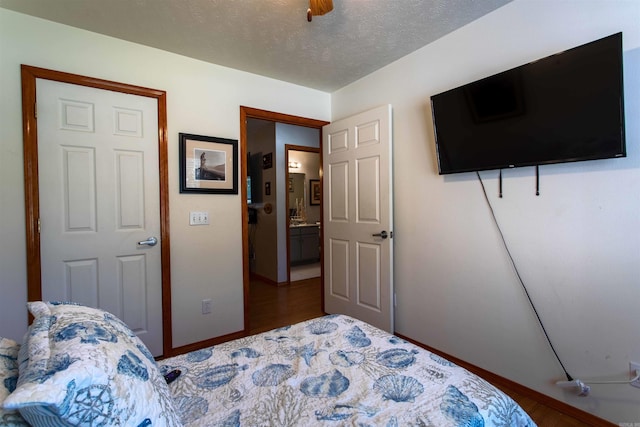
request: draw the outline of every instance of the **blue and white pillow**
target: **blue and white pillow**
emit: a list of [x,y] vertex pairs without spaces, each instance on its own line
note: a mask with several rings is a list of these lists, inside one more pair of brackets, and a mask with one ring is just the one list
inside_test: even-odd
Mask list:
[[166,383],[149,351],[122,321],[105,311],[73,304],[35,302],[27,304],[35,319],[27,333],[18,357],[20,374],[16,389],[4,402],[5,409],[17,409],[28,422],[35,426],[76,425],[108,426],[112,425],[170,427],[181,425]]
[[28,425],[17,410],[3,410],[2,407],[4,401],[9,394],[15,390],[18,378],[18,352],[21,345],[10,339],[0,337],[0,426],[14,427],[20,426],[20,427]]

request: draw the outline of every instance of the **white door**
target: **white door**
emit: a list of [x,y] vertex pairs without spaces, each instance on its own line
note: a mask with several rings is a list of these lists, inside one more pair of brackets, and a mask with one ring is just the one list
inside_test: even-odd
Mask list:
[[392,150],[391,105],[386,105],[331,123],[323,128],[323,194],[324,260],[325,272],[324,277],[325,311],[331,314],[341,313],[360,319],[389,332],[393,332],[393,278],[392,263],[393,259],[392,176]]
[[154,245],[143,243],[151,237],[159,239],[160,234],[158,125],[156,99],[37,78],[38,159],[41,233],[41,279],[43,300],[76,302],[106,310],[122,319],[148,346],[153,355],[162,355],[162,314],[161,241]]

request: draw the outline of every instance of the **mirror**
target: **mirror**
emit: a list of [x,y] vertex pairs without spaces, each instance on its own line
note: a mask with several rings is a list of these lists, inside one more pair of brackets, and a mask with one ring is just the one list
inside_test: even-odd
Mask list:
[[293,222],[304,222],[304,212],[306,204],[305,201],[305,186],[306,178],[304,173],[289,173],[288,192],[288,197],[289,215]]

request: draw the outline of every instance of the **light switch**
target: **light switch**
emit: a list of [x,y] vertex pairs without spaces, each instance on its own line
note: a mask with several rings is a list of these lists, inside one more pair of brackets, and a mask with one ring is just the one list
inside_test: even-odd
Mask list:
[[209,213],[205,211],[192,211],[190,212],[189,223],[191,225],[208,225],[209,223]]

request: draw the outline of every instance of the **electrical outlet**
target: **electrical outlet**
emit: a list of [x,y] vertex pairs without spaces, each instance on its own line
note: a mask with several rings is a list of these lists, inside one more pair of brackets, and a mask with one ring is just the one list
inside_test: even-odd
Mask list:
[[210,314],[212,311],[212,300],[210,299],[205,299],[203,300],[202,301],[202,314]]
[[208,225],[209,223],[209,217],[208,212],[204,211],[191,211],[190,213],[189,220],[189,224],[193,226],[194,225]]
[[[630,362],[629,366],[633,377],[634,377],[639,374],[640,374],[640,363],[636,362]],[[640,379],[637,379],[629,384],[633,385],[632,386],[640,388]]]

